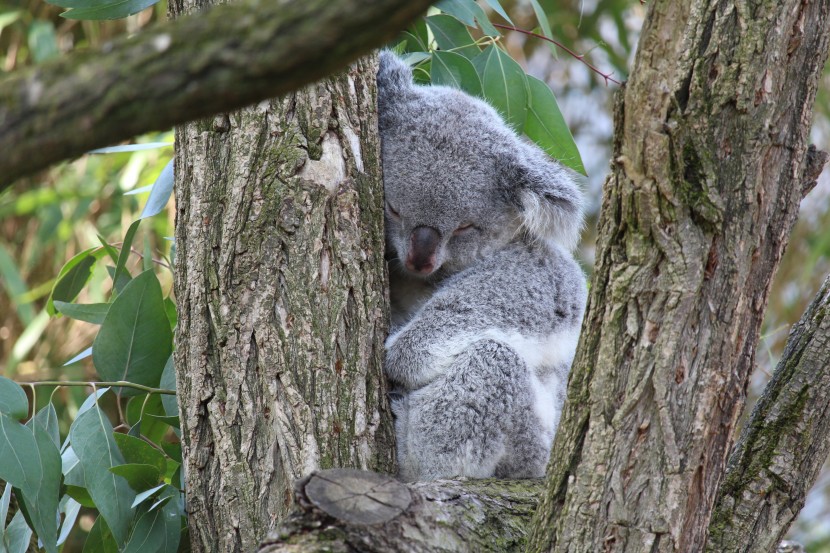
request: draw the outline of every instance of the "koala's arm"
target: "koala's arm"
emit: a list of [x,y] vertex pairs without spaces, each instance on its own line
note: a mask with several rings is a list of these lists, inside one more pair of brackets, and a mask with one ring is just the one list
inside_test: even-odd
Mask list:
[[389,337],[386,344],[385,370],[392,383],[407,390],[421,388],[443,375],[458,355],[476,341],[486,338],[510,345],[535,370],[543,366],[560,363],[569,365],[582,317],[586,295],[584,274],[568,254],[559,250],[552,251],[541,245],[533,247],[522,244],[515,244],[478,263],[447,281],[421,308],[410,321]]

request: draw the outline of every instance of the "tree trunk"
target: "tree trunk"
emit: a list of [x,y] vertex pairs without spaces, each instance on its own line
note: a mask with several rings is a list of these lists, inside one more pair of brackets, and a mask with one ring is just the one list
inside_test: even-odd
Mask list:
[[196,551],[251,551],[292,505],[292,482],[318,468],[349,467],[387,471],[394,469],[393,430],[386,400],[381,361],[386,328],[381,185],[375,87],[376,58],[364,58],[344,73],[286,97],[177,128],[175,169],[177,205],[175,286],[179,312],[176,359],[191,542]]
[[781,258],[802,197],[808,131],[817,81],[827,56],[830,2],[790,0],[766,4],[710,0],[657,0],[650,5],[631,78],[617,100],[613,173],[606,182],[599,228],[596,265],[582,335],[571,376],[567,405],[554,446],[546,490],[535,520],[531,551],[611,551],[690,552],[703,550],[712,509],[741,410],[772,277]]

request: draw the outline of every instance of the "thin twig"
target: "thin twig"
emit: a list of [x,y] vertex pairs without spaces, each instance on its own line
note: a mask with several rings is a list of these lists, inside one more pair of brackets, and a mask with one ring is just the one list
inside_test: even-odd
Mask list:
[[130,388],[139,390],[149,394],[176,395],[174,390],[150,387],[135,383],[124,381],[100,381],[96,382],[76,381],[38,381],[27,383],[30,386],[89,386],[94,388],[99,387],[113,387]]
[[576,59],[584,64],[597,74],[601,76],[605,81],[606,87],[609,81],[619,85],[623,84],[612,77],[613,73],[604,73],[585,59],[584,54],[578,54],[573,51],[559,42],[553,39],[537,33],[512,26],[493,23],[493,25],[498,28],[509,30],[532,36],[551,43],[563,50]]

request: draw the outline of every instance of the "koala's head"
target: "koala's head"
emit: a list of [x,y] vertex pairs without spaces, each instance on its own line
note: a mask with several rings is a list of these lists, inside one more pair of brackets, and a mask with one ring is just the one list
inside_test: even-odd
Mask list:
[[411,69],[392,52],[381,52],[378,79],[379,128],[382,144],[382,158],[386,205],[387,250],[393,251],[404,268],[413,275],[427,279],[441,269],[442,274],[454,274],[516,238],[557,242],[570,251],[576,246],[582,222],[582,195],[568,172],[538,148],[518,137],[491,106],[459,90],[438,86],[420,86],[413,83]]

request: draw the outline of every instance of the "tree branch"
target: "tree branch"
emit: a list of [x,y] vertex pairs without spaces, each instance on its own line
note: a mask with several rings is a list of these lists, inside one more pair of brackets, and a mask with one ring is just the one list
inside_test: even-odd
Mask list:
[[79,52],[59,60],[17,72],[0,82],[0,192],[16,179],[56,162],[146,132],[165,129],[179,123],[237,108],[299,88],[343,67],[367,51],[386,42],[428,7],[430,0],[297,0],[282,2],[243,0],[156,26],[132,38],[121,40],[95,51]]
[[297,511],[290,517],[260,545],[259,553],[307,553],[319,551],[359,551],[367,553],[422,552],[430,551],[453,552],[501,552],[524,551],[528,526],[542,488],[542,480],[480,480],[423,482],[405,485],[386,475],[356,470],[335,469],[316,472],[299,482],[295,488]]
[[746,552],[767,551],[782,538],[804,504],[805,496],[816,479],[830,451],[830,368],[828,358],[830,342],[830,278],[829,276],[806,312],[791,332],[783,355],[772,378],[758,402],[729,460],[726,473],[717,498],[709,531],[707,552]]

